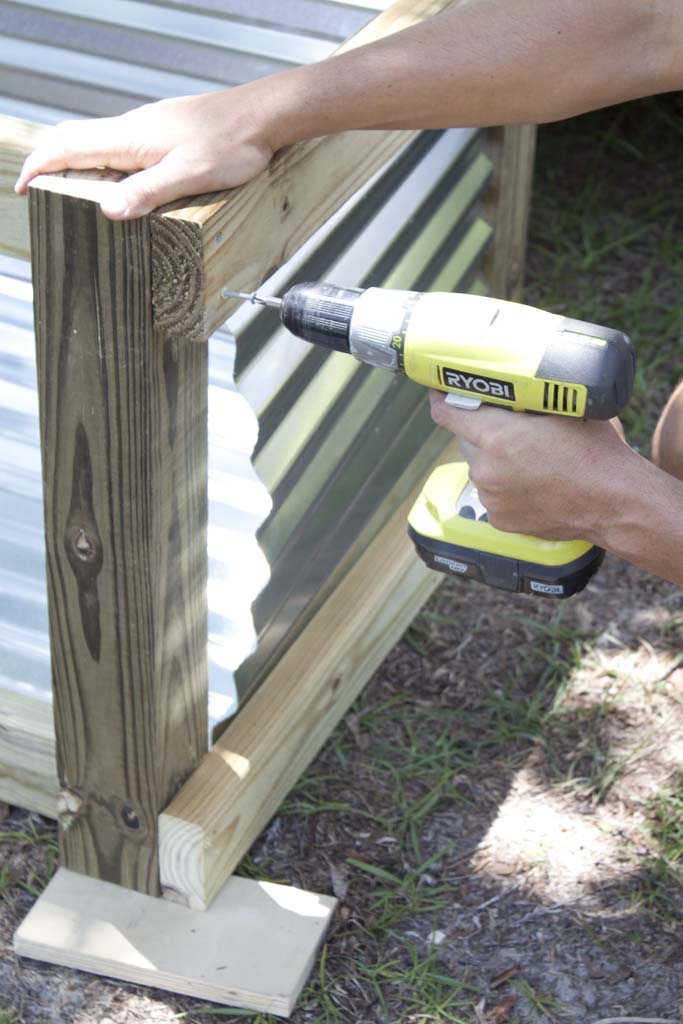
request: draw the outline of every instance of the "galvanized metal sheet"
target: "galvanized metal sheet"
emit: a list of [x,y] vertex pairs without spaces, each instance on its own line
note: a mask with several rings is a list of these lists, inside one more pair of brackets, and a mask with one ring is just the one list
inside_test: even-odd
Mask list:
[[[196,91],[192,83],[198,72],[209,88],[239,84],[291,66],[285,60],[277,60],[261,55],[231,50],[217,40],[187,37],[166,34],[153,37],[125,24],[102,24],[92,21],[67,19],[54,12],[5,4],[0,7],[0,32],[9,39],[29,41],[65,51],[71,55],[74,51],[103,59],[107,88],[121,92],[124,98],[132,92],[125,80],[127,67],[135,66],[135,82],[144,81],[147,68],[162,71],[172,69],[174,76],[169,94],[165,79],[160,79],[167,95],[178,95],[173,89],[184,88],[182,76],[188,76],[187,92]],[[81,62],[77,60],[72,74],[69,62],[62,54],[48,50],[41,53],[43,73],[59,80],[82,80]],[[135,91],[146,98],[157,98],[159,75],[151,76],[145,86],[138,86]],[[27,65],[31,59],[17,52],[16,61]],[[93,79],[92,87],[96,92],[100,77]],[[12,55],[15,51],[10,41],[9,51]],[[91,63],[85,67],[86,72],[93,67]]]
[[260,23],[331,39],[338,43],[356,32],[381,9],[372,2],[350,2],[334,3],[330,0],[269,0],[259,0],[256,6],[252,0],[149,0],[152,4],[186,10],[204,10],[248,21],[257,18]]
[[278,28],[190,11],[180,11],[164,6],[153,6],[133,0],[109,0],[105,3],[96,5],[89,0],[21,0],[20,4],[7,4],[8,9],[52,12],[60,16],[65,23],[71,25],[77,40],[102,31],[104,26],[127,27],[144,34],[150,51],[158,45],[158,37],[200,43],[239,53],[253,54],[292,64],[303,64],[324,59],[333,49],[333,43]]
[[[21,261],[0,257],[0,685],[49,701],[51,695],[39,429],[30,267]],[[210,721],[214,723],[236,709],[233,669],[251,652],[256,640],[250,612],[250,604],[268,580],[269,571],[255,538],[257,528],[270,511],[270,498],[252,469],[251,454],[257,431],[257,418],[233,385],[234,338],[225,330],[211,338],[209,356],[209,649]]]
[[112,0],[105,4],[94,4],[89,0],[0,0],[0,110],[52,124],[66,116],[106,116],[122,112],[146,101],[240,84],[285,68],[326,58],[344,37],[361,27],[376,14],[375,4],[337,3],[332,0],[300,0],[283,5],[270,0],[170,3],[147,0]]

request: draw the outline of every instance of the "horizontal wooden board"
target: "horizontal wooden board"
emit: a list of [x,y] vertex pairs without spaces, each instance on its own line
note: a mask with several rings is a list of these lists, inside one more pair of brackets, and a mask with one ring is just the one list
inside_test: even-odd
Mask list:
[[56,818],[59,788],[56,763],[54,722],[52,706],[48,702],[3,689],[0,693],[0,800],[40,813],[48,817]]
[[38,143],[48,129],[44,126],[6,116],[0,115],[0,253],[25,259],[30,257],[28,206],[26,197],[17,196],[14,192],[14,185],[26,157]]

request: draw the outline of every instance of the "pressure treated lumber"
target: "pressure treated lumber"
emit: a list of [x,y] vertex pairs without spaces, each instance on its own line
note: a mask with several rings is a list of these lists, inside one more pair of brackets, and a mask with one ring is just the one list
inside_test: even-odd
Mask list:
[[26,259],[30,258],[29,247],[29,224],[26,198],[17,196],[14,191],[14,185],[26,157],[35,147],[48,129],[48,127],[6,116],[0,114],[0,254]]
[[[185,336],[202,341],[226,319],[237,303],[220,295],[223,285],[238,290],[253,290],[271,274],[363,183],[417,134],[411,131],[355,131],[300,143],[279,152],[265,171],[250,183],[229,192],[211,194],[172,204],[157,211],[154,227],[166,251],[175,255],[175,277],[182,282],[188,301],[180,303],[170,277],[155,276],[155,318],[172,334],[177,320]],[[428,18],[450,5],[451,0],[399,0],[336,50],[336,54],[376,40]]]
[[336,904],[336,899],[292,887],[236,877],[231,878],[207,913],[196,912],[60,868],[15,934],[15,950],[19,955],[260,1012],[288,1016],[308,975]]
[[201,758],[207,747],[207,612],[206,608],[207,346],[182,345],[152,328],[150,231],[148,218],[116,224],[102,216],[97,199],[110,182],[47,176],[36,179],[30,189],[32,258],[47,557],[48,598],[60,796],[60,855],[63,866],[153,894],[158,893],[157,819],[159,811]]
[[532,125],[502,127],[489,130],[489,150],[494,166],[494,175],[488,192],[486,205],[491,223],[495,225],[495,240],[484,266],[490,292],[495,296],[519,302],[522,298],[536,141],[536,127]]
[[[243,291],[255,288],[283,263],[347,198],[417,134],[411,131],[356,131],[304,142],[279,152],[264,173],[240,188],[183,200],[160,209],[151,219],[154,325],[171,336],[189,340],[203,341],[223,322],[237,303],[220,295],[224,284]],[[422,21],[449,6],[451,0],[398,0],[339,48],[336,53],[365,44]],[[20,217],[16,230],[16,255],[28,255]]]
[[[398,509],[241,711],[160,817],[160,865],[163,893],[167,898],[199,910],[207,907],[305,768],[309,764],[365,683],[443,577],[423,566],[406,535],[406,517],[415,493]],[[457,457],[457,447],[451,443],[439,462]]]
[[0,800],[53,818],[57,818],[58,784],[55,751],[55,738],[52,705],[37,698],[3,689],[0,695]]

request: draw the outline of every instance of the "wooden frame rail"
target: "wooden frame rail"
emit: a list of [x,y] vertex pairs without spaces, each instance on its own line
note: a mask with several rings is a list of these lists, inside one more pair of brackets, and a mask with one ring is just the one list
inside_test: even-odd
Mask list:
[[27,155],[34,149],[49,130],[47,126],[0,115],[0,254],[23,259],[30,259],[30,239],[27,200],[15,194],[14,185]]

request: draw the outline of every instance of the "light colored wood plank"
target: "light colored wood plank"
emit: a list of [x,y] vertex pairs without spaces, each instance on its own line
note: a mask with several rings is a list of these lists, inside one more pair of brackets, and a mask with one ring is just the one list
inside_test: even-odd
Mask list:
[[52,705],[39,699],[0,688],[0,799],[14,805],[38,812],[48,817],[56,818],[59,787],[56,764],[54,727]]
[[292,887],[234,877],[228,881],[208,913],[199,913],[98,880],[81,876],[62,868],[58,871],[15,934],[15,951],[24,956],[134,983],[143,984],[254,1011],[289,1016],[307,977],[336,905],[335,899]]
[[[177,316],[191,340],[203,340],[225,320],[239,303],[221,296],[221,288],[252,291],[289,258],[298,247],[376,171],[414,137],[412,132],[349,132],[297,145],[277,153],[267,172],[241,188],[213,197],[200,197],[177,211],[157,211],[164,223],[157,229],[169,237],[164,247],[177,255],[178,277],[186,282],[187,301],[181,304],[176,293],[155,290],[155,311],[171,333],[175,331],[173,316]],[[191,245],[180,225],[190,225],[194,235]],[[193,249],[202,253],[198,261],[192,255]]]
[[[406,516],[414,498],[414,491],[388,522],[241,711],[160,817],[160,870],[164,896],[198,910],[207,907],[305,768],[306,768],[381,661],[443,578],[423,565],[406,535]],[[452,443],[439,462],[457,457],[457,447]]]
[[34,123],[0,115],[0,254],[26,259],[30,259],[29,223],[26,197],[17,196],[14,192],[14,185],[26,157],[38,144],[48,128]]
[[60,854],[63,866],[158,895],[157,824],[159,812],[207,749],[207,422],[208,348],[178,344],[152,328],[149,222],[146,218],[124,223],[109,222],[86,193],[110,183],[63,178],[37,178],[30,189],[33,275],[46,532],[48,594],[58,768],[62,788]]

